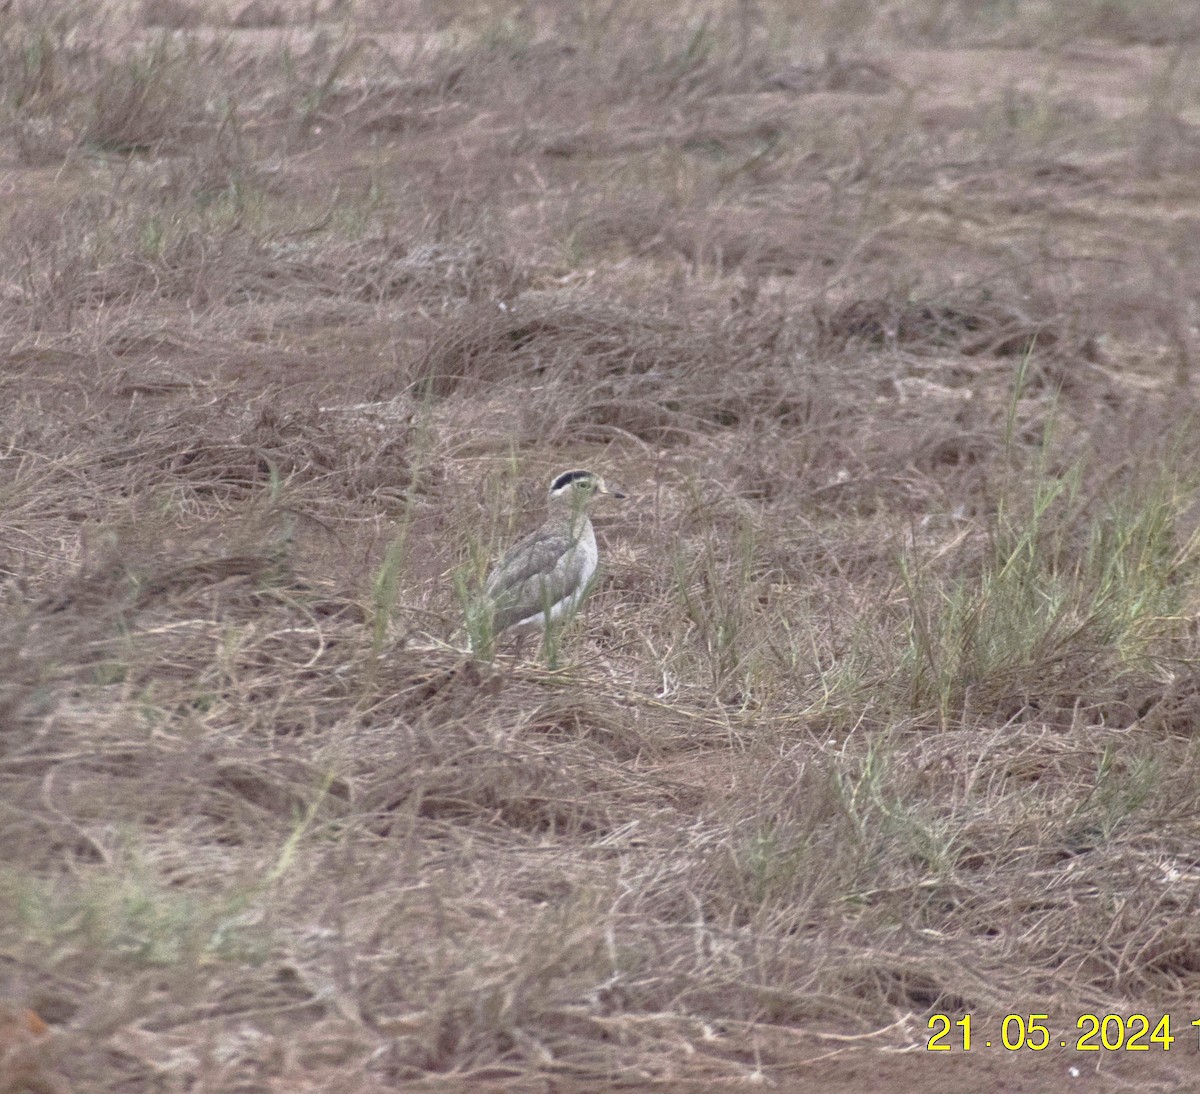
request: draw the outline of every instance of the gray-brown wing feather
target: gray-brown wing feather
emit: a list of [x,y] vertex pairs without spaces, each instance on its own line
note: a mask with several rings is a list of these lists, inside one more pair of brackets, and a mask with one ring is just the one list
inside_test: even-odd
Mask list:
[[546,609],[572,592],[582,578],[585,562],[580,551],[573,550],[577,543],[567,533],[548,535],[540,533],[519,542],[513,547],[488,577],[485,590],[494,603],[493,627],[498,632]]

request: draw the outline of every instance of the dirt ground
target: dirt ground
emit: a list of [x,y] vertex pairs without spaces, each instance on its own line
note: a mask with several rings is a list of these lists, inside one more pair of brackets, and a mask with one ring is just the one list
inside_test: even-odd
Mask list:
[[[940,0],[486,5],[465,0],[38,2],[0,4],[0,1094],[454,1090],[1176,1091],[1200,1086],[1200,567],[1200,436],[1195,421],[1200,257],[1200,13],[1187,0]],[[596,505],[601,575],[580,617],[544,645],[483,642],[463,624],[494,558],[543,518],[550,479],[570,468],[596,469],[630,496]]]

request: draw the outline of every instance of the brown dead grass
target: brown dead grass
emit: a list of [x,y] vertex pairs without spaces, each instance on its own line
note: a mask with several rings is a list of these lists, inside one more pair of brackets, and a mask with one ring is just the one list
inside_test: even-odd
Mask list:
[[[1177,1015],[1175,1048],[1103,1060],[1113,1084],[1170,1086],[1195,1060],[1189,1024],[1200,968],[1195,916],[1197,814],[1194,359],[1195,25],[1186,3],[1089,4],[1056,23],[1053,6],[906,2],[877,17],[869,5],[566,6],[378,3],[355,6],[191,3],[8,5],[0,17],[0,631],[0,1090],[712,1089],[758,1081],[845,1090],[936,1081],[979,1091],[1058,1081],[1080,1055],[923,1054],[931,1013],[973,1014],[978,1038],[1004,1014],[1049,1013],[1053,1039],[1073,1040],[1083,1011]],[[605,576],[552,670],[506,652],[490,665],[469,659],[456,591],[541,513],[545,481],[566,466],[598,466],[634,497],[597,513]]]

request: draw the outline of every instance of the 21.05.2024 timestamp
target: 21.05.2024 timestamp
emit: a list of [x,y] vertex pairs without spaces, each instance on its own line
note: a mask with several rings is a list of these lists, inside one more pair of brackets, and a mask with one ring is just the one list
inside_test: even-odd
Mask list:
[[[981,1047],[1017,1051],[1021,1050],[1040,1051],[1052,1047],[1065,1048],[1083,1052],[1169,1050],[1178,1039],[1172,1032],[1172,1016],[1164,1015],[1157,1019],[1136,1013],[1131,1015],[1086,1013],[1079,1015],[1071,1035],[1055,1038],[1048,1027],[1048,1014],[1006,1014],[982,1035],[973,1029],[972,1015],[966,1014],[956,1020],[945,1014],[932,1014],[928,1023],[930,1034],[926,1046],[929,1051],[973,1051]],[[1200,1045],[1200,1018],[1191,1022]]]

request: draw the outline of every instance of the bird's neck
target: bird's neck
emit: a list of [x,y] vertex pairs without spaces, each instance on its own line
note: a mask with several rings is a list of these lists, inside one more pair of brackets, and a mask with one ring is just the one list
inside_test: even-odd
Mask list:
[[563,502],[559,515],[564,524],[568,527],[571,538],[576,539],[586,534],[589,524],[589,519],[586,507],[580,505]]

